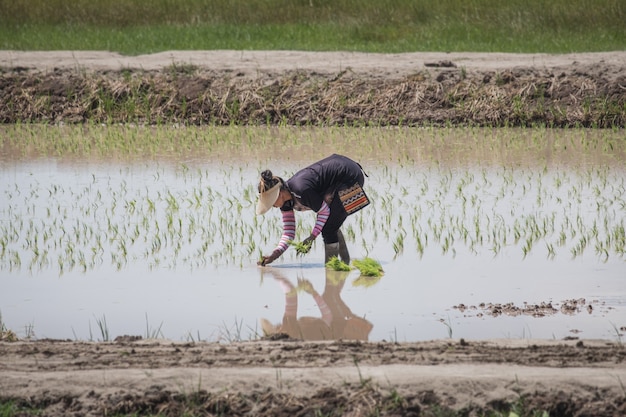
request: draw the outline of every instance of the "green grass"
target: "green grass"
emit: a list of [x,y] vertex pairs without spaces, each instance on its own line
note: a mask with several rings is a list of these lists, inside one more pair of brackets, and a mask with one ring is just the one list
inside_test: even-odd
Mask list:
[[42,415],[42,410],[34,408],[16,404],[14,401],[6,400],[0,400],[0,417],[7,417],[37,415]]
[[19,2],[0,0],[0,49],[37,50],[113,50],[128,54],[135,54],[177,49],[262,49],[339,50],[378,52],[449,51],[564,52],[622,50],[626,47],[626,34],[623,24],[626,19],[626,6],[622,0],[555,0],[547,3],[541,0],[514,0],[503,2],[492,0],[426,0],[418,2],[411,0],[351,0],[340,2],[325,0],[264,0],[252,2],[245,0],[158,0],[151,2],[136,0],[121,1],[105,0],[96,1],[80,0],[69,3],[59,0],[27,0]]
[[[226,411],[231,403],[227,397],[222,403],[222,397],[218,396],[214,398],[203,395],[199,387],[194,387],[192,393],[182,392],[170,405],[174,403],[182,408],[182,416],[206,415],[207,407],[214,411],[216,415],[226,415]],[[521,396],[516,401],[500,405],[503,410],[495,411],[487,411],[480,415],[496,417],[550,417],[548,411],[535,409],[527,404],[528,398]],[[376,400],[375,412],[367,415],[386,415],[390,413],[394,415],[393,411],[400,413],[405,410],[408,403],[394,388],[387,398]],[[16,404],[14,401],[0,400],[0,417],[34,416],[43,415],[45,410]],[[456,411],[439,404],[430,404],[424,407],[425,415],[448,417],[458,417],[467,415],[467,410]],[[154,417],[163,416],[168,414],[155,413],[143,411],[132,411],[123,413],[114,413],[110,415],[121,417]],[[359,387],[367,392],[374,392],[378,391],[372,384],[371,378],[363,378],[355,357],[355,363],[360,381]],[[324,411],[316,409],[315,416],[329,416],[342,415],[341,407],[346,406],[342,403],[335,406],[338,408],[326,407]],[[247,399],[247,394],[237,398]],[[131,404],[132,409],[140,407]],[[253,398],[248,399],[253,402]],[[223,395],[231,395],[227,393]]]

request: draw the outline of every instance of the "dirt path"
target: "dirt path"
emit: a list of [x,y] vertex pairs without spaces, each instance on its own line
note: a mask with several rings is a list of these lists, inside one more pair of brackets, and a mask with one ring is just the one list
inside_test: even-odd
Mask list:
[[[25,69],[43,71],[51,71],[55,69],[83,69],[95,71],[118,71],[124,69],[142,69],[148,71],[161,70],[173,65],[192,65],[211,70],[241,72],[253,76],[259,72],[273,73],[297,70],[336,73],[350,68],[353,72],[389,76],[407,76],[428,67],[451,68],[450,64],[470,70],[491,71],[502,71],[519,67],[551,70],[577,67],[615,68],[616,72],[626,69],[626,51],[604,52],[599,53],[549,54],[475,53],[437,53],[429,52],[394,54],[337,52],[269,51],[243,51],[223,50],[219,51],[170,51],[146,55],[127,56],[105,51],[52,51],[48,52],[16,51],[0,51],[0,67],[11,68],[19,67]],[[609,76],[614,72],[608,71]]]
[[552,416],[616,416],[626,414],[626,350],[621,344],[602,341],[551,341],[509,340],[470,342],[455,340],[396,344],[392,343],[265,341],[229,344],[205,343],[174,343],[166,341],[126,341],[122,339],[115,343],[88,343],[51,341],[0,343],[0,396],[43,407],[48,415],[103,415],[107,413],[160,412],[173,415],[185,410],[204,415],[214,415],[215,407],[221,407],[225,415],[313,415],[317,412],[343,411],[344,415],[370,415],[377,410],[383,415],[417,415],[438,409],[478,415],[483,412],[508,410],[512,404],[522,411],[545,410]]

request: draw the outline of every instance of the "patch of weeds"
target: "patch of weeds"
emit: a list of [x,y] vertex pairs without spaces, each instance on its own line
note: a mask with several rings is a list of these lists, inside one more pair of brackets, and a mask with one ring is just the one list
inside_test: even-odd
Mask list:
[[428,408],[427,412],[423,413],[425,415],[435,417],[460,417],[466,415],[464,412],[466,410],[455,411],[445,407],[438,405],[434,405]]
[[229,343],[239,342],[242,341],[243,319],[239,321],[235,317],[234,325],[231,329],[224,321],[220,331],[220,340],[223,340]]
[[24,326],[24,339],[27,340],[33,340],[36,338],[34,329],[34,325],[33,323],[29,323]]
[[[2,319],[2,316],[0,312],[0,341],[14,342],[18,340],[17,335],[12,331],[8,329]],[[3,415],[1,414],[0,414],[1,417]]]
[[145,313],[146,323],[146,331],[145,338],[148,339],[152,339],[163,338],[163,334],[161,330],[163,323],[162,321],[159,325],[157,329],[153,328],[149,325],[148,317],[147,313]]
[[172,77],[176,78],[177,75],[188,75],[188,76],[196,74],[198,70],[198,66],[189,63],[179,62],[172,62],[172,64],[165,69]]
[[526,403],[524,396],[520,396],[516,402],[512,404],[507,417],[549,417],[549,413],[544,410],[529,410]]
[[337,257],[334,256],[330,258],[330,260],[326,263],[326,267],[335,271],[351,271],[352,269],[349,265],[342,261]]
[[[243,319],[239,320],[235,317],[233,325],[229,327],[224,321],[219,329],[219,334],[217,338],[217,342],[232,343],[254,340],[258,340],[261,336],[257,328],[248,325],[244,327]],[[247,330],[247,334],[244,335],[244,330]],[[198,334],[198,341],[200,337]]]
[[615,323],[611,322],[610,323],[613,328],[617,342],[620,345],[622,345],[622,337],[623,335],[620,330],[621,330]]
[[353,356],[353,362],[358,371],[359,381],[361,388],[366,387],[370,385],[372,381],[372,379],[363,377],[363,376],[360,369],[359,364],[358,358],[355,356]]
[[28,406],[20,405],[10,400],[8,401],[0,400],[0,417],[13,417],[20,416],[37,415],[41,415],[42,411],[38,409]]
[[[96,323],[100,332],[102,342],[109,342],[110,338],[108,326],[106,322],[106,318],[104,314],[102,317],[103,318],[99,318],[95,317]],[[91,329],[91,323],[89,326],[90,340],[94,340],[93,335]]]
[[367,257],[361,260],[353,260],[353,264],[361,273],[361,275],[371,277],[378,277],[382,276],[384,272],[382,267],[380,263],[372,258]]
[[400,410],[406,409],[407,405],[406,399],[394,388],[392,388],[386,401],[386,406],[384,407],[387,411]]

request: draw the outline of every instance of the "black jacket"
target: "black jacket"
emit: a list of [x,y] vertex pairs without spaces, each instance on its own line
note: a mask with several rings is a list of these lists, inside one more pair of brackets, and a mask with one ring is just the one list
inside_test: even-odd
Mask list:
[[287,202],[280,210],[312,210],[316,212],[320,209],[323,201],[330,205],[337,191],[351,186],[358,183],[362,185],[364,181],[362,167],[356,162],[345,156],[334,154],[299,171],[286,181],[287,187],[293,196],[293,200]]

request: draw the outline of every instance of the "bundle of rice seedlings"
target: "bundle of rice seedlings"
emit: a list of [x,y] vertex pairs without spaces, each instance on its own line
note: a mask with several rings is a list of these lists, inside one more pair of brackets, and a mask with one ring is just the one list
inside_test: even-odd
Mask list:
[[352,263],[361,273],[361,275],[371,277],[378,277],[382,276],[384,272],[381,264],[377,261],[371,258],[366,257],[365,259],[359,260],[355,259]]
[[305,243],[303,242],[296,242],[292,241],[288,243],[295,248],[297,255],[303,255],[307,254],[310,250],[312,245],[312,242]]
[[349,271],[352,269],[351,266],[342,261],[337,257],[334,256],[330,258],[330,260],[326,263],[326,267],[335,271]]

